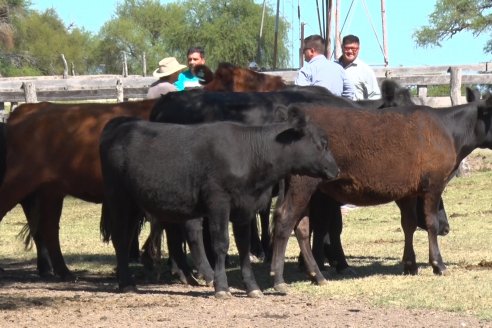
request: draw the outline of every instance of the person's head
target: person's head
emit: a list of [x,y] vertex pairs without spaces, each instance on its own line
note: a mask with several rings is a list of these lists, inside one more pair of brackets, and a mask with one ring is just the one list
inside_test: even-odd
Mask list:
[[342,60],[345,64],[349,64],[353,62],[357,57],[359,53],[360,43],[359,39],[357,36],[353,35],[346,35],[342,40],[342,52],[343,50]]
[[303,44],[303,52],[305,60],[305,61],[309,62],[312,58],[320,54],[324,54],[325,43],[324,39],[319,35],[312,35],[305,38]]
[[159,67],[153,72],[153,76],[159,79],[172,83],[176,81],[179,74],[186,66],[181,64],[177,61],[175,57],[166,57],[159,62]]
[[193,72],[194,67],[198,65],[204,65],[205,63],[205,52],[203,48],[201,47],[191,47],[190,49],[189,47],[187,54],[188,68]]

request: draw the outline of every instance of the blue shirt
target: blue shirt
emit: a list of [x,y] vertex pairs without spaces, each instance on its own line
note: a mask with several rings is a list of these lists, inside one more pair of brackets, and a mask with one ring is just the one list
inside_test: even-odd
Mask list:
[[199,87],[203,86],[199,83],[200,79],[192,73],[189,69],[185,71],[180,73],[177,80],[174,84],[176,87],[178,91],[182,91],[186,89],[190,89]]
[[325,56],[320,54],[314,57],[305,65],[300,69],[296,78],[295,83],[296,85],[303,86],[315,85],[324,87],[337,96],[342,96],[352,100],[355,99],[355,88],[352,82],[348,78],[344,69],[338,64],[328,60]]

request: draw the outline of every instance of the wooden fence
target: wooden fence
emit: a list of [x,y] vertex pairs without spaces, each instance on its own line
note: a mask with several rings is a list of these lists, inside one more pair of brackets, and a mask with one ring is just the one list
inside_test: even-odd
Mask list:
[[[5,103],[17,104],[23,102],[52,101],[79,101],[108,99],[119,101],[144,98],[148,88],[155,78],[132,75],[128,76],[109,75],[70,76],[0,78],[0,111],[3,111]],[[446,100],[452,104],[458,104],[462,102],[460,91],[461,85],[480,84],[492,84],[492,62],[474,65],[414,67],[374,68],[379,81],[388,78],[393,79],[403,86],[413,86],[417,87],[419,97],[426,104],[437,107],[448,105],[427,97],[427,86],[449,84],[451,88],[450,96]],[[264,72],[268,74],[280,75],[288,83],[293,83],[297,72],[293,71],[284,71]]]

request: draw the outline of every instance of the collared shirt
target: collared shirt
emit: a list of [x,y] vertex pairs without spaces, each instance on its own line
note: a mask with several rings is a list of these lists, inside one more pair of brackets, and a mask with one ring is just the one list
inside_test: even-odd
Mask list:
[[182,91],[186,89],[190,89],[202,87],[203,86],[199,83],[200,79],[196,76],[195,76],[189,69],[185,71],[180,73],[177,80],[174,84],[178,90],[178,91]]
[[373,99],[381,99],[381,92],[374,72],[370,66],[369,66],[357,57],[354,61],[348,65],[344,67],[340,57],[338,61],[337,61],[345,70],[348,77],[352,82],[355,88],[355,96],[356,100]]
[[348,78],[344,69],[336,63],[328,60],[325,56],[320,54],[314,57],[305,65],[300,69],[294,84],[302,86],[315,85],[324,87],[337,96],[342,96],[353,100],[355,96],[355,89],[352,83]]

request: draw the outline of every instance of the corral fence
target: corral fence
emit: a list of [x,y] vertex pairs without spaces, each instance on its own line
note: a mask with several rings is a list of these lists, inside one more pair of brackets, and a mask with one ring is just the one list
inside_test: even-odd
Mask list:
[[[147,77],[135,75],[101,75],[69,76],[65,74],[62,76],[22,77],[0,78],[0,113],[4,119],[8,114],[4,109],[8,103],[12,109],[18,104],[24,102],[53,101],[90,101],[103,100],[122,101],[145,98],[149,85],[155,81],[155,77]],[[459,104],[464,102],[461,92],[461,85],[492,84],[492,62],[473,65],[445,66],[411,67],[398,67],[374,68],[379,82],[387,78],[395,79],[401,86],[407,87],[412,86],[417,88],[417,94],[424,104],[437,107]],[[450,85],[450,97],[427,97],[427,88],[432,85]],[[293,83],[298,71],[282,71],[264,72],[268,74],[279,75],[288,83]]]

